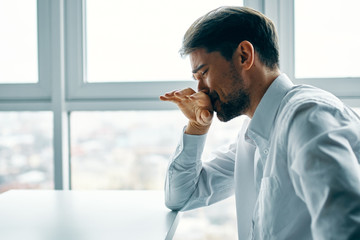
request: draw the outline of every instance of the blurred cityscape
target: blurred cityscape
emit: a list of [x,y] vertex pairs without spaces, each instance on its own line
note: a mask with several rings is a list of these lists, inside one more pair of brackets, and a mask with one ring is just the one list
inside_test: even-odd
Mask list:
[[26,188],[35,189],[53,189],[53,164],[52,125],[52,112],[0,112],[0,123],[2,127],[0,129],[0,193],[12,189],[22,189]]

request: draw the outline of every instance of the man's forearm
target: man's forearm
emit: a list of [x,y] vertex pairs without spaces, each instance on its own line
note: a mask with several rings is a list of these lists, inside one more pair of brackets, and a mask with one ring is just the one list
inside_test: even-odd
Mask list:
[[179,210],[184,207],[186,203],[190,198],[196,187],[196,184],[201,171],[202,165],[201,160],[201,156],[205,141],[206,135],[190,135],[184,134],[177,148],[173,158],[169,166],[167,173],[165,184],[165,193],[166,197],[165,202],[168,208],[175,210]]

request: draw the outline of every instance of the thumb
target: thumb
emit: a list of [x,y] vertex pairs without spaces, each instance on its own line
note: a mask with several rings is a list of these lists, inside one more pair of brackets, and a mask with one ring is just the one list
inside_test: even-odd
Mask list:
[[207,110],[203,110],[200,115],[201,117],[201,121],[202,119],[203,123],[208,124],[210,124],[212,120],[212,115],[214,114],[210,113],[211,112]]

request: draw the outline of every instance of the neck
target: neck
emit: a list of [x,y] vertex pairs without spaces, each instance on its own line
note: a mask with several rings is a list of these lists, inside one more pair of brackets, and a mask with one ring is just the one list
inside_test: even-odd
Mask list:
[[270,70],[267,68],[263,68],[259,71],[253,71],[253,75],[252,73],[249,77],[249,80],[250,78],[248,90],[250,95],[250,105],[248,110],[245,114],[251,118],[252,118],[254,114],[256,109],[267,90],[272,83],[281,73],[279,69],[277,68],[274,70]]

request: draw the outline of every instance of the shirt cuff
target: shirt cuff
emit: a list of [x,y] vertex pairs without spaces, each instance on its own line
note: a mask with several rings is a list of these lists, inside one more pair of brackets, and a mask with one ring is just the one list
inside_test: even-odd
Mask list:
[[201,157],[205,143],[207,135],[208,134],[200,135],[190,135],[185,133],[186,126],[183,130],[183,134],[178,146],[175,152],[174,158],[173,159],[179,163],[188,164],[192,163],[193,164],[197,162],[197,161],[201,161]]

